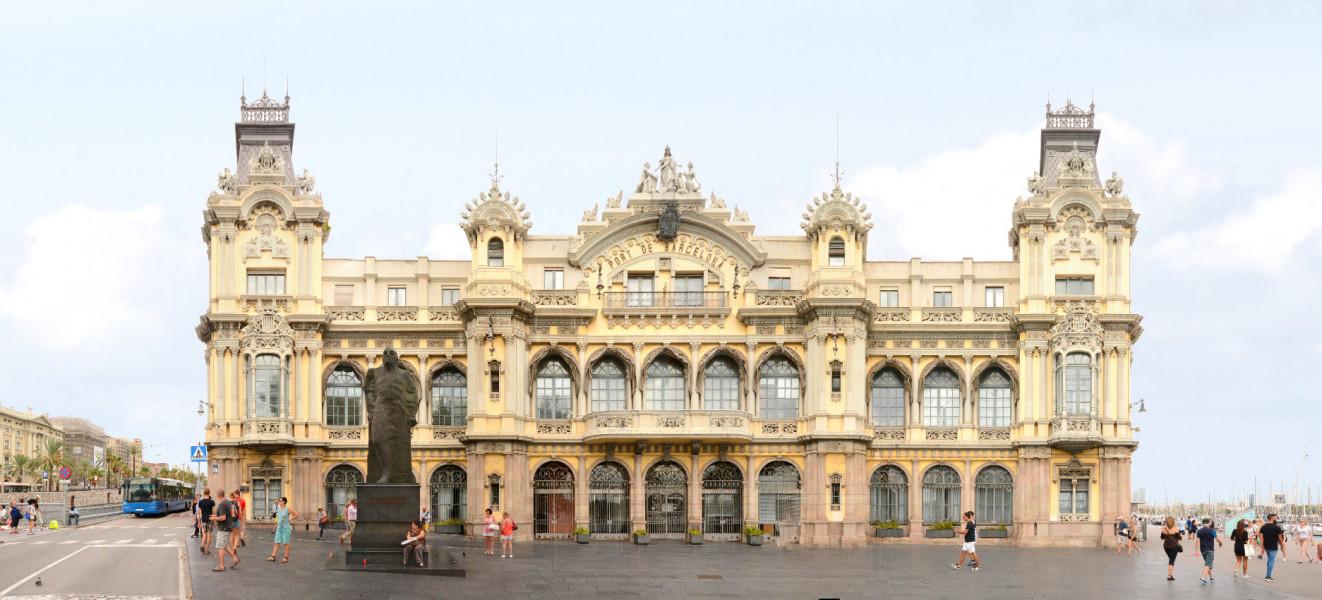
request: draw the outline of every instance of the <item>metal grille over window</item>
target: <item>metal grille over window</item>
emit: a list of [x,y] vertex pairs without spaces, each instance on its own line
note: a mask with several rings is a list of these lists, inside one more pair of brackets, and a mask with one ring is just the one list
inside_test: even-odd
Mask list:
[[740,534],[742,530],[742,474],[733,464],[725,461],[719,461],[709,466],[704,470],[702,483],[703,493],[702,503],[703,517],[703,534]]
[[930,469],[924,474],[922,488],[923,510],[923,524],[930,524],[940,521],[959,522],[961,513],[960,508],[960,478],[958,474],[953,468],[943,465],[938,465]]
[[503,257],[504,259],[503,242],[500,238],[491,238],[488,243],[488,250],[487,254],[488,260],[488,266],[493,267],[500,267],[504,266]]
[[1009,472],[1004,468],[997,466],[989,466],[980,471],[975,480],[975,508],[977,520],[989,524],[1012,524],[1013,481]]
[[655,465],[648,471],[645,482],[646,529],[651,536],[679,538],[687,533],[687,477],[685,471],[677,464],[671,461],[663,461]]
[[684,410],[685,378],[682,369],[670,359],[662,358],[656,360],[648,367],[645,394],[646,405],[649,410]]
[[364,478],[361,471],[351,465],[340,465],[331,469],[327,474],[325,482],[326,494],[326,508],[328,515],[332,518],[344,518],[343,510],[350,500],[356,499],[356,486],[364,482]]
[[326,425],[331,426],[340,426],[359,427],[362,423],[362,408],[363,390],[361,380],[353,369],[347,366],[340,366],[335,369],[327,379],[326,388]]
[[438,426],[465,426],[467,409],[467,384],[465,375],[452,368],[447,368],[437,371],[432,378],[432,424]]
[[536,387],[537,419],[569,419],[571,415],[570,403],[571,399],[571,381],[570,376],[563,362],[557,359],[547,359],[542,364],[537,374]]
[[591,394],[591,411],[624,410],[626,401],[626,384],[624,372],[618,362],[612,359],[602,359],[593,368],[590,394]]
[[674,291],[673,306],[682,307],[701,307],[705,304],[703,295],[704,287],[704,281],[702,275],[696,276],[677,276],[673,279]]
[[979,384],[978,401],[979,427],[1009,427],[1011,419],[1011,388],[1010,381],[1006,375],[999,370],[993,369],[984,374]]
[[828,266],[843,266],[845,263],[845,244],[843,239],[839,237],[835,237],[830,240],[828,247]]
[[793,465],[784,461],[775,461],[763,467],[759,473],[757,490],[758,494],[758,518],[761,528],[765,531],[772,529],[774,535],[781,535],[780,529],[787,526],[795,526],[799,525],[801,510],[801,479],[798,469]]
[[430,478],[431,507],[434,522],[441,522],[452,519],[467,520],[467,472],[462,468],[455,465],[446,465],[435,470]]
[[761,415],[763,419],[776,420],[797,418],[799,403],[799,375],[797,370],[786,358],[776,357],[767,360],[760,369],[760,382],[759,389],[762,408]]
[[534,496],[533,510],[534,514],[534,536],[541,538],[568,538],[572,533],[574,526],[574,483],[572,471],[562,463],[550,462],[539,467],[534,476],[533,486]]
[[924,425],[928,427],[958,427],[960,415],[960,401],[959,378],[951,371],[944,368],[938,368],[927,375],[924,382],[923,399],[923,413]]
[[870,521],[889,521],[893,520],[900,524],[907,523],[908,519],[907,509],[908,491],[907,477],[901,469],[892,465],[885,465],[874,471],[870,481]]
[[904,406],[905,388],[903,383],[895,371],[890,369],[885,369],[874,375],[872,390],[872,417],[874,426],[883,427],[902,427],[904,423]]
[[712,360],[705,369],[703,388],[704,407],[709,410],[737,410],[739,406],[739,374],[729,359],[719,357]]
[[613,462],[604,462],[596,465],[592,470],[589,477],[589,527],[592,534],[611,534],[628,535],[629,531],[629,481],[627,473],[623,467]]

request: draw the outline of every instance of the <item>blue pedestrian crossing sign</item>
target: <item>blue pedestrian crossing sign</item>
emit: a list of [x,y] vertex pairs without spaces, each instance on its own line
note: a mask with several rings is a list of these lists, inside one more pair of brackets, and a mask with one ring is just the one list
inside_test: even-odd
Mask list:
[[207,462],[207,448],[204,446],[190,446],[191,462]]

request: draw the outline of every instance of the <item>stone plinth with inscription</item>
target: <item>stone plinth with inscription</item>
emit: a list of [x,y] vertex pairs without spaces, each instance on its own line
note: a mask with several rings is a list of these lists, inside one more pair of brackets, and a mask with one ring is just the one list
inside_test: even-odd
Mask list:
[[[403,561],[402,543],[410,526],[410,522],[418,518],[420,501],[420,486],[416,484],[359,484],[357,488],[358,510],[357,523],[350,548],[345,554],[344,564],[348,568],[361,568],[365,560],[368,567],[390,567],[401,568]],[[453,560],[447,553],[430,545],[425,555],[427,569],[409,568],[414,571],[425,572],[452,566]]]

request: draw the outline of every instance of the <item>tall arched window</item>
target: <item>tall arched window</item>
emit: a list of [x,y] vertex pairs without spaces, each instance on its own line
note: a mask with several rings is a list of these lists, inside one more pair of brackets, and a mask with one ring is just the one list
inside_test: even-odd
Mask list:
[[1011,422],[1011,387],[1009,378],[999,369],[990,369],[980,378],[978,394],[978,403],[979,427],[1009,427]]
[[873,425],[880,427],[902,427],[904,423],[905,405],[905,390],[903,382],[894,370],[888,368],[880,371],[873,377],[871,399],[872,405],[871,409]]
[[255,417],[281,417],[282,391],[282,377],[281,360],[279,356],[272,354],[261,354],[256,356],[250,373],[249,388],[252,392],[253,412]]
[[624,371],[615,359],[601,359],[593,368],[590,394],[591,406],[591,411],[624,410],[626,405],[626,384]]
[[592,468],[589,478],[589,524],[591,533],[616,534],[629,534],[629,481],[628,474],[622,466],[613,462],[601,462]]
[[717,357],[710,361],[705,370],[703,388],[704,407],[709,410],[739,410],[739,374],[730,360],[724,357]]
[[954,427],[959,425],[960,411],[960,400],[959,379],[951,370],[944,368],[937,368],[927,375],[924,381],[923,400],[923,411],[924,425],[928,427]]
[[843,266],[845,263],[845,244],[843,239],[839,237],[834,237],[829,241],[828,250],[828,266]]
[[928,524],[943,521],[959,522],[961,518],[960,506],[960,478],[958,474],[953,468],[943,465],[937,465],[928,470],[924,475],[922,484],[923,514],[923,523]]
[[[1064,391],[1064,410],[1067,415],[1089,415],[1092,411],[1092,378],[1091,357],[1087,353],[1079,352],[1073,352],[1066,356],[1063,374],[1058,373],[1058,385],[1063,378],[1063,386],[1058,387]],[[1057,363],[1059,367],[1059,357]]]
[[330,517],[335,518],[344,516],[343,510],[350,500],[356,499],[356,486],[364,482],[363,472],[351,465],[342,464],[331,469],[327,474],[325,482],[326,496],[326,509]]
[[466,496],[467,492],[467,475],[464,469],[455,465],[446,465],[434,470],[430,480],[431,504],[432,517],[434,522],[441,522],[452,519],[467,520]]
[[907,509],[908,489],[907,478],[904,473],[899,467],[892,465],[885,465],[875,470],[871,478],[870,483],[871,508],[870,515],[870,521],[889,521],[893,520],[900,524],[905,524],[908,520]]
[[564,363],[557,358],[546,358],[537,372],[536,383],[536,414],[538,419],[569,419],[571,415],[571,382],[570,375]]
[[685,406],[685,378],[682,368],[670,358],[659,358],[650,364],[647,370],[647,379],[644,392],[646,405],[649,410],[683,410]]
[[1013,480],[1008,470],[999,466],[989,466],[980,471],[975,480],[975,508],[977,521],[992,524],[1011,524],[1012,517]]
[[487,256],[488,260],[487,265],[493,267],[501,267],[505,264],[503,260],[504,256],[503,242],[499,237],[494,237],[489,240],[488,245]]
[[797,419],[799,404],[799,373],[788,359],[778,356],[766,360],[760,370],[760,382],[759,386],[761,406],[761,415],[763,419]]
[[759,524],[777,526],[796,525],[800,522],[801,506],[801,478],[798,469],[791,463],[784,461],[774,461],[763,467],[758,475],[758,516]]
[[356,372],[350,367],[343,365],[336,368],[327,379],[326,386],[326,413],[325,417],[327,426],[346,426],[357,427],[362,425],[362,406],[363,390],[361,381]]
[[452,367],[448,367],[435,372],[432,378],[432,424],[438,426],[465,426],[467,409],[467,384],[465,375]]

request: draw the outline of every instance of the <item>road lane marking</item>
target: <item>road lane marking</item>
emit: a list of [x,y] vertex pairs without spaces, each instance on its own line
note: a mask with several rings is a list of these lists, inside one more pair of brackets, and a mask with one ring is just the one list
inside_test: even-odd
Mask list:
[[36,541],[33,541],[32,544],[35,545],[48,544],[50,540],[40,540]]
[[145,540],[141,543],[146,544],[156,544],[157,540],[153,538]]
[[125,544],[129,543],[133,541],[132,539],[123,539],[115,542],[113,543],[118,544]]
[[66,545],[78,543],[78,540],[67,540],[69,541],[64,541],[58,543],[61,545]]
[[133,548],[174,548],[177,546],[173,544],[156,544],[134,543],[117,543],[113,544],[106,544],[90,546],[85,546],[85,547],[110,549]]
[[85,546],[80,548],[36,571],[26,577],[0,592],[0,596],[8,595],[10,592],[31,580],[47,570],[59,564],[85,550],[89,546]]
[[98,544],[104,542],[108,540],[102,539],[98,539],[94,540],[90,540],[83,543],[89,544]]

